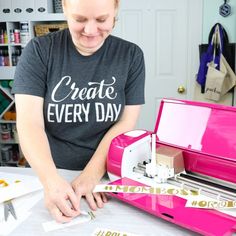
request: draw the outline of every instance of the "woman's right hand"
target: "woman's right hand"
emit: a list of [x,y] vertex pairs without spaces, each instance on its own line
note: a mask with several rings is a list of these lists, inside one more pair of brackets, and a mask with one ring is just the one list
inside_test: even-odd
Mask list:
[[55,220],[60,223],[65,223],[71,221],[72,219],[80,214],[79,205],[79,201],[73,189],[70,184],[64,179],[60,176],[58,175],[51,178],[44,183],[43,182],[44,188],[45,205]]

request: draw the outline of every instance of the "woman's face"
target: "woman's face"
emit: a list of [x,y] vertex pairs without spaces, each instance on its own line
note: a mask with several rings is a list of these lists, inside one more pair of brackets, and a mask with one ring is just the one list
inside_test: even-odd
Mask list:
[[67,19],[68,25],[72,38],[73,42],[78,50],[85,55],[90,55],[100,48],[103,43],[108,36],[111,32],[114,25],[114,20],[116,16],[117,12],[117,4],[115,4],[116,0],[64,0],[63,3],[64,13]]

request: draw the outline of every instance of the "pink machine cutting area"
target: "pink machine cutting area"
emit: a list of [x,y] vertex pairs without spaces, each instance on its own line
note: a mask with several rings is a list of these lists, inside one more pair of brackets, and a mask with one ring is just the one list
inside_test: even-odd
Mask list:
[[[154,131],[139,130],[135,130],[119,135],[112,140],[109,151],[107,161],[107,168],[110,179],[114,185],[145,186],[172,186],[192,191],[199,191],[202,195],[214,200],[236,201],[236,108],[219,105],[180,100],[163,99],[160,106]],[[204,209],[196,207],[186,207],[186,198],[181,196],[162,194],[116,193],[111,193],[111,195],[125,202],[161,218],[204,235],[212,235],[216,236],[231,235],[236,232],[236,207],[229,210],[221,209]]]

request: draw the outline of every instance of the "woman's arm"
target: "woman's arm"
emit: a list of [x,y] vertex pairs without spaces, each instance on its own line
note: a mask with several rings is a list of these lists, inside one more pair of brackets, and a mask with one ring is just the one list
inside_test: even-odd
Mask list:
[[104,194],[92,193],[94,187],[100,180],[103,176],[106,170],[106,160],[109,147],[112,139],[118,135],[125,132],[129,131],[135,128],[136,123],[140,112],[141,105],[126,105],[124,111],[120,120],[114,125],[110,129],[105,135],[98,146],[96,151],[91,159],[81,174],[71,183],[79,199],[83,196],[85,196],[87,201],[89,204],[91,209],[96,210],[97,207],[103,207],[103,202],[106,202],[106,198]]
[[[16,94],[15,99],[17,115],[17,127],[21,148],[27,160],[38,176],[44,188],[46,206],[54,218],[59,222],[66,222],[71,220],[75,216],[79,214],[79,212],[71,209],[71,205],[72,205],[74,209],[78,210],[79,202],[70,184],[65,181],[58,173],[52,158],[48,139],[44,129],[43,108],[43,98],[38,96]],[[69,206],[68,199],[71,204]]]

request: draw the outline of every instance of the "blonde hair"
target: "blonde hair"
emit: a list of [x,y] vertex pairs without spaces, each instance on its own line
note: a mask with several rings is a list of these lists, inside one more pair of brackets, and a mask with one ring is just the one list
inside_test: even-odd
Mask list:
[[[115,8],[118,8],[120,0],[114,0],[115,4]],[[65,5],[65,2],[67,1],[63,0],[62,1],[62,5]]]

